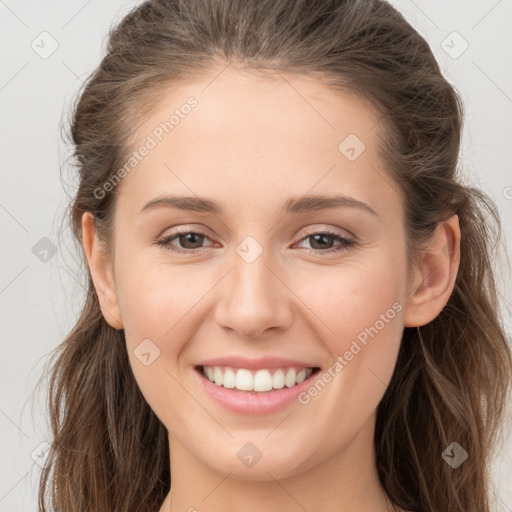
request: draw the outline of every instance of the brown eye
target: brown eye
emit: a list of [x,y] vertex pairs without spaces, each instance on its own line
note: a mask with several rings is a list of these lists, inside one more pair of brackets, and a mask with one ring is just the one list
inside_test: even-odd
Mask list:
[[[341,236],[335,233],[327,232],[320,232],[311,234],[301,239],[301,241],[310,240],[310,252],[316,253],[320,255],[345,250],[354,245],[356,242]],[[338,239],[339,244],[333,247],[333,242]]]
[[[200,250],[203,246],[204,239],[210,239],[206,234],[199,232],[182,230],[171,234],[156,242],[156,244],[174,252],[188,254],[192,254]],[[173,241],[177,241],[177,243],[172,243]]]
[[318,234],[307,236],[311,240],[310,244],[313,249],[321,250],[331,248],[333,242],[334,237],[331,235],[325,234]]
[[191,249],[195,249],[201,247],[205,236],[199,233],[191,232],[185,234],[181,234],[176,237],[175,238],[179,241],[182,248]]

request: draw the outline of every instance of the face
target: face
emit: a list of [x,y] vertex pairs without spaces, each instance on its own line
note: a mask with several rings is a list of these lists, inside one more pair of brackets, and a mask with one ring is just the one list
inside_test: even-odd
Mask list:
[[[101,294],[104,313],[112,325],[124,328],[132,371],[146,400],[169,431],[170,441],[200,465],[244,479],[280,478],[311,468],[343,451],[358,434],[371,441],[376,409],[392,376],[406,318],[409,294],[402,199],[378,153],[378,114],[356,97],[332,91],[319,81],[305,76],[284,75],[266,79],[229,68],[219,75],[219,69],[199,80],[170,89],[137,132],[132,149],[145,154],[121,181],[115,217],[115,253],[111,276],[112,300]],[[346,198],[323,203],[310,197]],[[170,197],[190,197],[189,201],[170,201]],[[174,113],[173,126],[164,124]],[[200,364],[216,383],[209,382]]]

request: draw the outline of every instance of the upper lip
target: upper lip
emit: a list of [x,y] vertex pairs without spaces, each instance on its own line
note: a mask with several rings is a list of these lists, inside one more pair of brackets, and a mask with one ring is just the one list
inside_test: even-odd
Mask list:
[[225,356],[227,357],[222,357],[205,360],[198,362],[196,366],[228,366],[236,368],[253,369],[275,368],[284,367],[314,368],[319,366],[316,365],[286,358],[272,357],[268,356],[252,359],[236,356]]

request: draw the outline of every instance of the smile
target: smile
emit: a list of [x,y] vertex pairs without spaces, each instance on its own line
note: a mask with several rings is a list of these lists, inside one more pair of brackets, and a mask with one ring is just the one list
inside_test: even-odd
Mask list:
[[292,367],[252,370],[241,368],[236,368],[225,366],[199,366],[200,369],[205,377],[217,385],[229,389],[235,389],[242,391],[269,392],[268,391],[281,389],[285,387],[290,388],[302,382],[312,374],[315,368],[308,368]]
[[193,372],[198,376],[200,386],[211,400],[223,408],[238,413],[249,415],[259,415],[268,414],[279,411],[290,405],[297,400],[297,396],[311,385],[320,371],[320,367],[285,367],[250,369],[231,366],[218,366],[196,365]]

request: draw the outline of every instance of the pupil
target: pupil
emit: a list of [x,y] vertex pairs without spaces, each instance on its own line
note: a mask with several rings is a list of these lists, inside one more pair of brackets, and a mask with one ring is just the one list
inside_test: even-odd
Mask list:
[[201,246],[202,242],[202,238],[200,237],[204,236],[197,233],[188,233],[180,236],[180,243],[184,240],[185,240],[185,244],[181,244],[186,248],[195,248],[197,247],[188,247],[186,243],[192,243],[192,246],[194,243],[194,237],[199,237],[199,246]]
[[[317,234],[319,235],[313,235],[313,242],[312,244],[313,248],[318,248],[313,246],[317,242],[317,238],[320,238],[324,240],[325,243],[326,239],[330,238],[331,235]],[[320,244],[319,250],[320,249],[325,249],[325,245]]]

